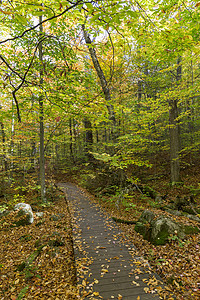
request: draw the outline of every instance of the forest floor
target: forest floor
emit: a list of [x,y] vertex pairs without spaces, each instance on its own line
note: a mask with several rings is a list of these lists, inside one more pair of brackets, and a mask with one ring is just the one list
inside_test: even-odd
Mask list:
[[[36,217],[33,224],[23,227],[9,227],[13,223],[14,213],[7,218],[0,219],[0,268],[1,272],[0,295],[0,300],[53,299],[57,300],[66,299],[80,299],[76,285],[75,278],[72,242],[71,218],[66,200],[63,194],[57,190],[50,191],[47,205],[39,202],[37,193],[32,190],[24,192],[19,186],[30,187],[36,185],[31,178],[27,178],[23,184],[15,183],[6,194],[10,194],[7,199],[1,198],[0,206],[11,208],[13,203],[24,202],[31,204],[34,212],[44,212],[42,219]],[[121,229],[137,248],[139,254],[148,259],[154,271],[158,273],[166,284],[173,290],[178,300],[196,300],[200,298],[200,234],[188,235],[184,240],[174,239],[164,246],[154,246],[148,242],[140,235],[134,231],[134,225],[118,224]],[[135,190],[124,203],[123,201],[116,207],[116,195],[92,195],[85,191],[91,200],[99,203],[110,216],[126,220],[137,220],[144,209],[150,209],[161,214],[167,214],[154,206],[154,201]],[[185,185],[181,187],[170,189],[167,176],[150,180],[151,186],[163,195],[167,194],[168,199],[173,199],[178,195],[188,195],[189,191],[188,187],[198,188],[200,180],[197,165],[189,176],[184,175],[186,179]],[[59,176],[54,176],[57,181],[67,182],[71,181],[80,182],[79,176],[72,176],[66,173],[59,172]],[[200,227],[199,223],[189,220],[185,217],[173,217],[176,221],[194,225]],[[26,262],[37,252],[34,260],[30,264]]]
[[[136,247],[138,251],[138,255],[142,255],[146,259],[147,259],[152,267],[154,272],[158,273],[163,280],[175,294],[178,300],[196,300],[200,299],[200,233],[187,235],[183,241],[176,236],[172,236],[170,242],[163,246],[155,246],[143,239],[143,237],[134,230],[135,224],[123,224],[117,223],[120,227],[122,231],[132,242]],[[149,209],[159,215],[163,215],[168,216],[180,224],[196,226],[200,229],[200,223],[189,219],[185,216],[175,216],[157,207],[157,202],[136,190],[129,195],[123,195],[123,199],[119,201],[119,193],[112,195],[104,193],[91,191],[94,195],[88,194],[91,200],[99,203],[110,216],[118,219],[132,221],[137,221],[140,216],[145,209]],[[178,197],[184,198],[193,194],[195,204],[200,208],[200,182],[199,163],[198,161],[189,166],[182,167],[181,176],[184,182],[183,184],[173,187],[169,184],[170,180],[167,168],[163,169],[156,167],[142,172],[141,179],[138,184],[148,185],[160,194],[166,196],[166,203],[173,202]],[[79,174],[73,178],[84,186],[84,177]],[[165,165],[158,159],[159,165]],[[138,179],[140,174],[135,173]]]
[[[14,212],[0,219],[0,268],[1,272],[0,289],[0,300],[39,299],[50,299],[54,300],[69,299],[78,299],[79,296],[76,288],[72,238],[71,219],[66,200],[63,194],[57,190],[52,191],[48,200],[51,200],[47,204],[39,202],[36,192],[30,192],[26,193],[26,197],[20,195],[18,188],[15,183],[10,191],[14,198],[13,192],[14,188],[18,191],[15,198],[16,202],[23,202],[31,204],[34,214],[34,222],[30,225],[17,227],[12,225],[16,216]],[[7,208],[12,210],[13,204],[13,199],[6,202]],[[44,213],[42,218],[36,217],[34,213],[38,211]],[[26,180],[27,187],[32,182],[33,187],[33,180]],[[5,201],[3,201],[5,208]]]
[[[178,300],[196,300],[200,299],[200,234],[189,235],[183,240],[181,240],[175,236],[170,242],[163,246],[156,246],[143,239],[143,236],[138,233],[134,230],[135,225],[131,224],[123,224],[117,223],[125,234],[132,242],[138,251],[137,255],[140,255],[147,259],[152,267],[154,272],[156,272],[175,294]],[[126,207],[119,212],[109,201],[106,201],[101,205],[113,218],[131,221],[137,221],[142,212],[141,207],[144,209],[148,209],[159,215],[164,215],[169,217],[179,223],[189,225],[196,226],[200,228],[200,224],[185,217],[181,217],[173,216],[161,210],[154,208],[146,204],[134,201],[134,211],[132,210],[126,211]]]

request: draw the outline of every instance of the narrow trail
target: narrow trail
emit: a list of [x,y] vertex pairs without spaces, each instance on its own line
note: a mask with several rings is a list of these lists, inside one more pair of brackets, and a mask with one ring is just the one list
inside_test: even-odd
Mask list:
[[[59,186],[66,194],[73,217],[73,232],[75,256],[77,271],[78,282],[83,299],[105,299],[141,300],[164,299],[158,296],[158,290],[164,293],[163,285],[157,275],[153,273],[147,261],[140,257],[136,256],[136,250],[132,244],[124,238],[118,227],[111,218],[107,217],[97,204],[91,202],[85,194],[76,186],[70,183],[59,183]],[[170,295],[165,299],[170,299]]]

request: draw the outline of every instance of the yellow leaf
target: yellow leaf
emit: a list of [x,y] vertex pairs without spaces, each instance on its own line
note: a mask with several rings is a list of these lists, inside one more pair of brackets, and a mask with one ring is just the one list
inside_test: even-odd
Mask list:
[[2,10],[1,8],[0,11],[1,12],[7,15],[11,15],[13,13],[11,12]]
[[140,284],[134,281],[131,282],[137,286],[140,286]]
[[174,280],[173,283],[179,288],[180,287],[178,283]]
[[18,284],[19,283],[19,279],[18,278],[15,282],[15,284]]
[[140,296],[139,297],[138,295],[137,300],[140,300]]
[[82,283],[83,286],[86,286],[87,285],[85,280],[83,280]]
[[101,271],[105,273],[109,272],[108,271],[107,269],[102,269]]
[[93,292],[94,297],[95,296],[99,296],[99,292]]
[[148,293],[149,289],[150,288],[146,287],[144,289],[145,293]]

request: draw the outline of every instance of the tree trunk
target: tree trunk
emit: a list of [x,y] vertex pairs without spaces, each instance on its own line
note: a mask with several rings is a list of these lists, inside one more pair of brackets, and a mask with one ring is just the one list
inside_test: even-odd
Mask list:
[[[86,26],[82,25],[82,29],[84,34],[84,38],[88,48],[93,64],[98,76],[104,94],[109,115],[109,119],[111,120],[114,127],[115,129],[116,125],[116,121],[114,109],[113,105],[111,103],[111,96],[107,81],[104,74],[97,57],[96,52],[92,44],[92,42],[88,33],[86,32],[85,27]],[[114,138],[114,134],[113,132],[113,136]]]
[[93,159],[93,155],[89,152],[92,151],[93,139],[92,125],[90,120],[87,118],[84,119],[85,135],[85,150],[86,156],[87,156],[89,160]]
[[[171,179],[171,183],[177,183],[181,181],[180,174],[180,163],[179,159],[180,143],[180,125],[178,119],[179,114],[178,107],[178,99],[174,99],[169,101],[169,119],[170,147],[170,163]],[[180,64],[181,62],[181,58],[179,57],[177,61],[177,69],[176,80],[178,85],[181,79],[182,68]]]
[[0,122],[1,128],[2,140],[3,156],[3,163],[5,171],[7,171],[8,168],[6,155],[5,140],[6,137],[5,136],[4,126],[3,122]]
[[74,164],[75,160],[74,162],[73,147],[73,140],[72,125],[72,121],[70,117],[69,122],[69,126],[70,140],[69,149],[70,147],[70,156]]
[[[44,112],[43,101],[43,97],[41,94],[39,97],[39,109],[40,129],[40,178],[41,194],[41,198],[42,202],[45,202],[46,200],[46,196],[45,177],[45,167],[44,148]],[[44,84],[43,83],[43,73],[42,66],[43,56],[42,43],[40,43],[39,46],[39,59],[41,64],[40,75],[40,85]],[[40,35],[42,35],[43,29],[42,23],[41,25],[40,23]],[[42,16],[39,17],[39,22],[41,23],[42,21]]]
[[14,143],[13,139],[14,139],[15,128],[15,124],[14,107],[14,98],[12,101],[12,116],[11,131],[11,135],[10,152],[11,158],[10,158],[9,175],[9,182],[12,182],[13,172],[14,164],[13,160],[14,150]]

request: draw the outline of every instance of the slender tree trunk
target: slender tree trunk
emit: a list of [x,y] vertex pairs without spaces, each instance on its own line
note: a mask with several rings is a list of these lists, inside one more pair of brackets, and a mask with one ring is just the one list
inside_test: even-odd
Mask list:
[[84,119],[85,135],[85,150],[86,156],[87,156],[89,160],[93,159],[93,155],[89,152],[92,150],[93,141],[93,137],[92,126],[91,121],[87,118]]
[[15,124],[14,107],[14,98],[12,101],[12,115],[11,132],[11,137],[10,152],[11,156],[10,160],[9,173],[9,181],[12,182],[13,171],[14,165],[13,161],[14,149],[14,141],[13,141],[15,130]]
[[[82,25],[82,29],[84,34],[84,38],[88,48],[93,64],[98,76],[104,94],[109,115],[109,119],[111,120],[114,127],[114,132],[115,132],[116,122],[115,114],[113,105],[111,103],[111,96],[107,81],[104,74],[97,57],[96,52],[92,44],[92,42],[88,33],[86,32],[85,27],[86,26]],[[113,138],[115,134],[115,133],[113,133]]]
[[78,140],[77,136],[76,127],[76,122],[74,118],[73,120],[73,125],[72,123],[73,127],[73,131],[74,141],[73,154],[74,160],[77,160],[77,155],[78,149],[77,151],[78,147],[78,143],[77,139]]
[[[190,145],[192,146],[194,142],[194,110],[193,105],[194,99],[192,96],[189,100],[188,98],[186,105],[188,106],[186,108],[188,112],[188,132],[190,141]],[[191,61],[191,82],[192,86],[194,85],[194,81],[193,66],[193,61]],[[190,162],[192,165],[192,152],[190,152]]]
[[[142,97],[142,82],[139,78],[137,85],[137,101],[136,108],[137,116],[139,117],[141,103]],[[138,124],[139,129],[141,129],[141,126],[139,121]]]
[[69,122],[69,126],[70,140],[69,149],[70,147],[70,156],[73,162],[74,162],[73,146],[73,138],[72,125],[72,121],[70,117]]
[[99,141],[99,133],[97,128],[95,128],[96,138],[96,142],[98,145]]
[[1,128],[2,140],[3,156],[3,163],[5,171],[9,170],[8,169],[6,154],[6,150],[5,145],[6,138],[5,133],[4,126],[3,122],[0,122]]
[[31,164],[31,168],[34,169],[35,167],[35,161],[36,147],[35,140],[31,140],[31,154],[30,152],[31,159],[30,157]]
[[56,160],[56,168],[59,168],[60,156],[59,152],[59,148],[60,148],[58,144],[55,145]]
[[[169,101],[169,119],[170,147],[170,160],[171,178],[171,182],[173,183],[177,183],[181,181],[180,174],[180,162],[179,158],[180,144],[180,125],[178,119],[179,114],[178,107],[178,99],[174,99]],[[182,70],[181,65],[181,58],[179,57],[177,61],[177,70],[176,79],[178,85],[180,83]]]
[[170,134],[170,157],[171,177],[171,182],[173,183],[180,182],[180,166],[179,157],[180,145],[179,138],[180,140],[179,133],[178,123],[177,121],[178,115],[177,100],[171,100],[169,103],[169,122],[170,126],[169,130]]
[[[40,129],[40,175],[41,195],[41,199],[44,203],[46,200],[46,196],[45,177],[45,167],[44,148],[44,112],[43,97],[41,94],[39,97],[39,109]],[[44,84],[43,83],[43,72],[42,68],[43,54],[42,43],[40,43],[39,46],[39,59],[41,64],[40,69],[40,85]],[[42,35],[43,29],[42,23],[41,25],[40,23],[40,35]],[[42,21],[42,16],[39,17],[39,22],[41,23]]]

